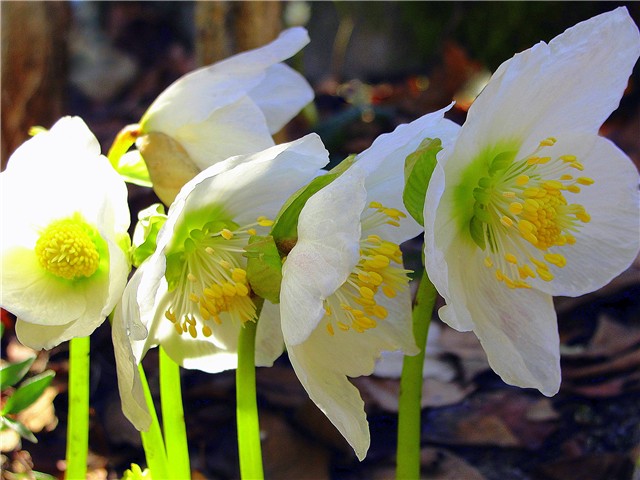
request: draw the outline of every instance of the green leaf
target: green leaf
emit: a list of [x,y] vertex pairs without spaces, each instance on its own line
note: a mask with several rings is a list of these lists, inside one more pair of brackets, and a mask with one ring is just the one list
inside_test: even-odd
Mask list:
[[118,133],[108,153],[108,159],[113,167],[123,178],[127,182],[146,187],[152,187],[152,183],[150,177],[147,167],[140,153],[136,150],[127,152],[141,134],[141,127],[137,124],[133,124],[125,127]]
[[57,480],[57,478],[51,475],[41,472],[36,471],[32,471],[33,477],[37,480]]
[[29,429],[23,424],[17,420],[2,416],[0,416],[0,422],[2,429],[9,428],[17,432],[21,437],[26,439],[34,443],[37,443],[37,439]]
[[143,471],[139,465],[131,463],[131,468],[125,471],[122,480],[151,480],[152,476],[150,470],[146,467]]
[[139,151],[135,150],[122,155],[119,159],[118,162],[114,167],[116,170],[126,182],[132,183],[144,187],[151,187],[153,186],[147,166]]
[[18,413],[32,404],[38,399],[45,389],[51,382],[55,374],[52,370],[48,370],[25,381],[21,385],[7,400],[2,410],[2,415]]
[[39,126],[33,126],[29,129],[28,134],[28,135],[33,137],[41,133],[47,132],[48,131],[45,127]]
[[7,365],[0,369],[0,389],[3,390],[16,384],[26,375],[36,358],[35,356],[27,359],[21,362]]
[[248,244],[245,248],[247,260],[247,278],[253,292],[275,304],[279,303],[279,297],[282,278],[282,261],[274,240],[273,236],[251,236]]
[[155,251],[158,232],[165,222],[167,218],[164,206],[160,203],[156,203],[145,209],[140,211],[138,215],[138,222],[134,231],[132,244],[133,248],[132,261],[134,266],[137,267]]
[[432,139],[428,138],[423,140],[416,151],[407,156],[405,163],[405,188],[403,192],[403,201],[408,212],[420,225],[424,226],[424,204],[428,185],[434,169],[436,165],[436,155],[443,148],[440,139]]
[[353,155],[348,157],[327,173],[321,176],[314,178],[310,183],[293,194],[286,202],[275,219],[271,233],[279,249],[284,255],[288,254],[292,247],[294,246],[297,239],[297,224],[300,213],[309,198],[313,195],[336,179],[354,163],[356,157]]

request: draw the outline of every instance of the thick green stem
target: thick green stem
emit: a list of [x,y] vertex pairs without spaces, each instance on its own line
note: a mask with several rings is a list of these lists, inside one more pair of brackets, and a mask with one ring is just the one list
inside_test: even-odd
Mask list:
[[398,430],[397,459],[397,466],[396,479],[401,480],[420,479],[421,400],[422,394],[423,370],[426,342],[432,314],[436,297],[436,290],[424,272],[422,277],[418,291],[413,311],[413,330],[416,343],[421,352],[417,356],[404,356],[400,388]]
[[181,389],[180,368],[166,353],[160,346],[160,393],[165,442],[171,478],[180,479],[190,479],[190,463],[183,407]]
[[141,437],[147,463],[147,466],[150,470],[153,478],[170,478],[168,463],[165,447],[161,430],[153,401],[142,365],[139,365],[138,368],[147,406],[152,420],[149,429],[145,432],[141,432]]
[[68,407],[67,441],[66,452],[66,471],[65,478],[69,480],[86,479],[88,448],[89,424],[90,354],[90,338],[88,337],[70,339],[69,366]]
[[[257,322],[248,321],[240,330],[238,349],[238,364],[236,372],[236,380],[237,428],[241,478],[245,480],[260,480],[264,478],[262,460],[256,392],[255,365],[255,342]],[[258,297],[253,300],[257,304],[258,316],[264,300]]]

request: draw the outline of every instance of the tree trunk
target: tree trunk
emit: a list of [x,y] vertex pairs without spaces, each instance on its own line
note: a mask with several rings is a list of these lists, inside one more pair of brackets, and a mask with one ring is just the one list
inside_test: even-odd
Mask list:
[[195,8],[196,34],[196,57],[199,65],[207,65],[223,59],[239,52],[259,47],[271,41],[277,37],[282,28],[281,16],[282,12],[282,5],[280,1],[252,1],[234,2],[212,1],[210,2],[196,2]]
[[65,2],[1,2],[2,30],[2,46],[1,65],[2,69],[1,132],[0,160],[3,170],[11,153],[27,139],[30,127],[40,125],[49,128],[64,112],[64,94],[67,76],[67,33],[69,29],[70,15],[69,5]]

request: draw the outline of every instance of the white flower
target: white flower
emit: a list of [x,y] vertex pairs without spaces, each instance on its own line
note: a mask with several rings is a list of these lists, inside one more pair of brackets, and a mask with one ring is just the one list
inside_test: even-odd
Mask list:
[[473,330],[480,339],[493,369],[509,384],[536,388],[546,395],[556,394],[560,384],[559,341],[552,295],[576,296],[599,288],[630,265],[638,252],[640,237],[638,173],[626,155],[606,139],[596,135],[600,126],[618,104],[640,50],[638,29],[623,7],[574,26],[547,44],[541,43],[503,63],[473,105],[455,146],[436,169],[430,182],[425,207],[425,255],[429,276],[448,305],[439,311],[442,319],[457,330]]
[[[272,223],[269,218],[274,216],[288,197],[317,174],[318,170],[328,162],[328,155],[318,136],[313,134],[294,142],[273,147],[253,155],[233,157],[204,171],[186,185],[169,210],[167,221],[158,236],[157,249],[144,267],[137,299],[143,310],[142,321],[151,329],[147,344],[160,343],[171,357],[186,368],[197,368],[204,371],[215,372],[235,367],[235,345],[240,326],[247,321],[255,320],[255,307],[251,299],[246,274],[246,258],[243,254],[249,237]],[[149,305],[153,310],[153,319],[143,314]],[[223,359],[227,359],[234,365],[227,365]]]
[[371,374],[381,352],[401,349],[407,354],[417,354],[411,327],[411,301],[407,275],[398,244],[419,234],[422,229],[414,220],[406,215],[402,200],[405,157],[417,149],[424,137],[441,138],[445,145],[451,142],[458,128],[455,124],[442,119],[444,110],[397,128],[394,132],[378,138],[344,174],[310,198],[300,213],[298,227],[298,240],[284,263],[280,307],[283,336],[290,359],[298,377],[311,398],[334,424],[354,449],[359,459],[365,458],[370,439],[363,403],[358,391],[346,378]]
[[212,65],[198,69],[180,78],[159,95],[143,116],[133,136],[139,136],[136,143],[148,167],[154,186],[163,201],[169,205],[182,185],[200,171],[231,156],[254,153],[275,145],[271,135],[278,131],[313,99],[313,90],[300,74],[282,62],[296,53],[309,42],[307,31],[302,26],[283,31],[278,38],[266,46],[236,55]]
[[79,117],[64,117],[49,130],[38,134],[19,147],[9,160],[7,169],[0,174],[2,190],[2,243],[1,247],[2,275],[2,306],[17,316],[16,332],[21,343],[36,349],[53,347],[66,340],[91,334],[112,310],[122,294],[130,266],[124,250],[128,245],[129,215],[126,186],[105,157],[101,156],[98,142]]

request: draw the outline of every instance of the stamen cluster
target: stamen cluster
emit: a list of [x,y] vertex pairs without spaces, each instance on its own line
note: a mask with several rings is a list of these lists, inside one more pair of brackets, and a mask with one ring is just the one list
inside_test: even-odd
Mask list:
[[233,321],[242,324],[256,319],[256,308],[251,298],[251,289],[247,279],[243,254],[250,236],[257,233],[255,226],[270,226],[273,222],[265,217],[259,217],[255,224],[239,227],[225,226],[220,222],[216,221],[208,223],[201,229],[192,230],[184,245],[182,268],[178,276],[172,304],[165,312],[165,317],[174,324],[177,334],[187,332],[195,339],[198,335],[197,323],[201,324],[200,331],[204,337],[210,337],[213,333],[213,326],[222,324],[221,314],[227,313]]
[[90,228],[80,219],[71,218],[54,221],[41,232],[35,247],[35,252],[41,266],[55,276],[69,280],[92,276],[98,268],[100,256],[97,247],[86,229]]
[[[397,244],[384,240],[379,235],[371,234],[360,240],[360,260],[346,281],[334,295],[325,301],[326,329],[331,336],[335,334],[334,324],[342,331],[353,330],[360,333],[377,326],[376,318],[383,321],[388,315],[388,310],[375,299],[379,291],[388,298],[394,298],[399,290],[406,287],[408,283],[407,271],[402,266],[402,252]],[[375,210],[363,222],[363,226],[386,224],[398,227],[400,218],[406,217],[404,213],[396,209],[384,207],[377,202],[371,202],[369,207]]]
[[524,159],[512,161],[506,156],[496,156],[489,169],[489,176],[480,179],[474,193],[474,216],[470,225],[472,236],[479,246],[489,252],[483,263],[488,268],[495,268],[495,278],[511,288],[531,288],[526,279],[539,277],[542,281],[551,281],[554,277],[549,265],[563,269],[567,262],[565,256],[552,250],[562,247],[569,247],[576,243],[575,232],[579,230],[582,223],[590,222],[590,217],[583,205],[568,203],[564,193],[579,194],[582,187],[594,184],[593,178],[572,175],[571,170],[583,171],[584,167],[574,155],[563,155],[555,158],[538,155],[542,150],[555,144],[557,139],[551,137],[540,142],[538,149]]

